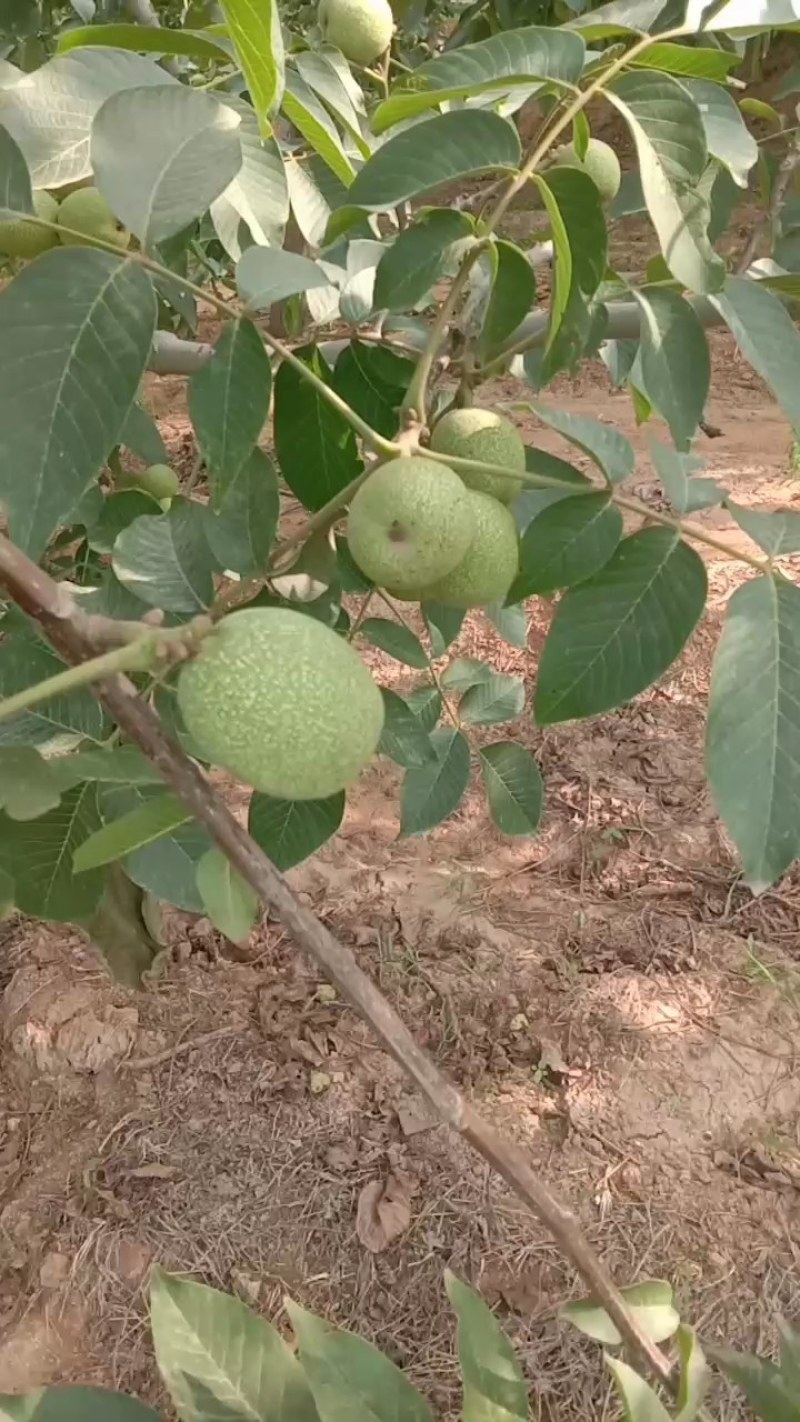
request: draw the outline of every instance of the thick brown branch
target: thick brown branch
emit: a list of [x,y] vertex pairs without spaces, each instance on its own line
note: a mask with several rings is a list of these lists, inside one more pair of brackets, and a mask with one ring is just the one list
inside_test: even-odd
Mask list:
[[[640,1359],[659,1379],[671,1384],[671,1367],[663,1352],[644,1334],[570,1210],[551,1192],[516,1143],[500,1135],[458,1091],[427,1054],[348,949],[296,897],[284,879],[227,808],[198,766],[167,736],[157,716],[126,677],[118,675],[99,683],[94,690],[128,738],[147,754],[170,787],[213,838],[234,867],[281,920],[293,938],[364,1020],[432,1105],[441,1120],[464,1137],[498,1173],[544,1225]],[[16,603],[36,619],[58,652],[70,663],[82,662],[96,653],[88,632],[89,623],[57,585],[4,538],[0,536],[0,580]]]

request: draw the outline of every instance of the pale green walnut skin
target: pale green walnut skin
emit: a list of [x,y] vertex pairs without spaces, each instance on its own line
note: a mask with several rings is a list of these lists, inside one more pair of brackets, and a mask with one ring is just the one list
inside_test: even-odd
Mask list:
[[393,12],[387,0],[321,0],[318,11],[318,21],[325,41],[339,48],[350,62],[361,65],[369,65],[387,50],[391,42],[394,25]]
[[59,234],[61,243],[67,246],[92,245],[93,239],[99,239],[124,250],[129,246],[131,235],[117,219],[106,200],[96,187],[89,186],[77,189],[66,196],[59,207],[58,222],[65,229],[72,229],[80,235],[74,236],[64,230]]
[[[503,416],[484,408],[471,407],[448,412],[435,426],[431,440],[431,451],[502,466],[519,473],[525,472],[525,445],[515,425]],[[523,488],[521,479],[488,473],[459,471],[459,476],[468,488],[487,494],[504,503],[509,503]]]
[[170,499],[178,494],[180,486],[178,476],[170,466],[163,464],[155,464],[138,473],[134,477],[139,487],[156,499]]
[[[22,260],[30,260],[58,244],[58,234],[50,229],[39,227],[23,218],[0,222],[0,253]],[[58,201],[46,190],[38,190],[33,195],[33,209],[37,216],[49,222],[56,222],[59,209]]]
[[450,571],[467,554],[475,529],[469,493],[459,476],[445,465],[424,457],[408,456],[394,459],[378,468],[354,496],[346,529],[350,553],[361,570],[378,585],[403,595]]
[[601,140],[590,138],[584,158],[580,159],[573,143],[567,144],[555,151],[552,167],[566,166],[574,167],[583,171],[592,179],[599,191],[603,202],[611,202],[617,195],[621,182],[621,170],[619,161],[615,152],[608,144]]
[[371,675],[350,644],[316,619],[289,609],[252,608],[232,613],[204,640],[196,657],[182,668],[178,681],[178,700],[186,728],[202,757],[264,793],[286,800],[326,799],[354,782],[376,751],[383,724],[383,700]]
[[439,579],[420,593],[420,599],[461,608],[481,607],[505,598],[518,571],[519,563],[519,543],[516,523],[508,507],[490,496],[474,490],[470,495],[476,531],[473,541],[463,560],[447,575]]

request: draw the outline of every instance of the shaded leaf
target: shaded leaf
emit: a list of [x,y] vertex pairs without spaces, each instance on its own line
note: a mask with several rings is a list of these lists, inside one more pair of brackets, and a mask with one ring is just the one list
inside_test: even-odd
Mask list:
[[647,528],[623,540],[609,562],[597,574],[567,592],[560,601],[541,655],[535,705],[536,720],[542,725],[593,715],[620,705],[657,680],[676,658],[694,629],[705,605],[707,582],[704,565],[698,554],[669,529]]
[[703,1404],[711,1383],[711,1374],[695,1331],[689,1325],[681,1324],[677,1330],[676,1337],[680,1369],[679,1386],[676,1402],[675,1422],[693,1422]]
[[213,595],[213,575],[216,563],[205,536],[205,512],[199,504],[183,499],[174,499],[168,513],[154,517],[139,517],[120,534],[114,547],[113,560],[114,572],[121,583],[148,605],[183,613],[200,613],[210,605]]
[[230,63],[229,51],[210,36],[197,31],[156,26],[146,28],[140,24],[117,22],[98,25],[92,24],[63,29],[57,38],[56,53],[63,54],[75,49],[91,46],[99,46],[165,55],[183,55],[225,63]]
[[243,302],[252,310],[263,311],[293,295],[315,288],[329,286],[329,278],[319,265],[307,257],[288,251],[254,245],[245,250],[237,263],[236,276],[238,292]]
[[360,1243],[372,1253],[382,1252],[407,1229],[411,1219],[411,1191],[408,1178],[400,1173],[390,1172],[386,1179],[366,1182],[359,1194],[356,1213],[356,1233]]
[[632,474],[635,466],[634,450],[629,440],[616,429],[591,418],[577,415],[546,406],[537,401],[527,406],[545,423],[583,451],[595,464],[612,484],[620,483]]
[[283,93],[284,77],[284,50],[279,11],[276,0],[263,0],[256,6],[249,0],[219,0],[260,126],[262,134],[266,139],[271,133],[270,116],[278,110]]
[[145,975],[152,971],[157,957],[163,950],[163,944],[153,937],[145,920],[144,892],[131,881],[120,866],[115,864],[106,871],[103,894],[94,912],[84,920],[85,931],[116,982],[131,988],[140,988]]
[[425,120],[391,137],[360,169],[348,192],[348,200],[353,206],[371,210],[386,210],[418,196],[431,188],[467,175],[494,169],[513,171],[519,164],[521,151],[519,137],[513,125],[496,114],[478,109],[464,109]]
[[143,803],[117,819],[111,820],[82,841],[73,854],[72,863],[75,874],[79,874],[115,861],[171,832],[191,819],[191,814],[174,795],[165,794],[149,798]]
[[278,869],[283,872],[293,867],[314,853],[339,830],[346,804],[344,791],[324,799],[295,801],[281,800],[259,792],[252,795],[248,817],[248,831]]
[[416,221],[397,235],[378,263],[374,291],[374,302],[377,309],[404,312],[417,305],[428,293],[436,281],[449,272],[455,251],[460,250],[459,245],[471,237],[474,231],[474,223],[468,215],[449,209],[433,209],[420,213]]
[[324,106],[299,74],[289,69],[286,75],[286,86],[282,103],[283,113],[346,188],[351,184],[355,175],[355,169],[344,149],[336,127]]
[[0,356],[0,423],[7,471],[3,489],[12,539],[33,557],[39,557],[53,531],[66,519],[116,444],[149,356],[157,311],[152,287],[143,269],[97,250],[61,247],[47,252],[29,265],[0,294],[0,320],[4,335]]
[[528,446],[525,451],[526,471],[562,481],[564,485],[563,489],[552,487],[526,487],[516,499],[513,506],[518,526],[523,531],[545,508],[563,499],[571,497],[580,489],[589,494],[593,487],[587,476],[570,464],[546,451]]
[[479,749],[479,759],[491,817],[500,832],[510,836],[531,836],[537,832],[543,808],[544,788],[540,771],[531,753],[524,747],[513,742],[498,742]]
[[570,248],[573,278],[579,290],[587,297],[593,296],[605,276],[608,251],[608,237],[602,201],[597,187],[588,174],[575,167],[557,166],[546,170],[546,185],[557,205]]
[[[8,721],[0,722],[0,745],[19,745],[44,746],[65,734],[100,741],[108,734],[110,723],[99,703],[87,688],[78,688],[67,694],[61,694],[42,701]],[[65,671],[66,666],[45,643],[23,636],[5,636],[0,645],[0,695],[7,697]]]
[[431,647],[431,656],[435,660],[442,656],[459,634],[466,615],[465,610],[431,602],[423,602],[420,607],[429,636]]
[[481,330],[480,348],[485,358],[495,351],[512,333],[528,313],[536,300],[536,284],[534,270],[524,253],[512,243],[498,239],[495,242],[496,268]]
[[397,431],[399,420],[398,412],[414,370],[413,362],[384,347],[352,340],[337,359],[333,379],[334,388],[371,427],[388,438],[393,438]]
[[620,511],[611,503],[609,493],[599,492],[562,499],[546,508],[528,525],[520,544],[520,571],[508,594],[508,601],[513,604],[535,594],[551,592],[584,580],[606,564],[620,541],[623,526]]
[[384,723],[378,747],[378,754],[384,754],[406,769],[425,765],[436,758],[430,737],[420,720],[403,698],[391,690],[381,687],[381,693],[384,704]]
[[512,720],[519,716],[524,708],[525,694],[524,682],[521,677],[492,672],[490,676],[469,688],[462,698],[459,707],[459,714],[465,722],[475,725],[490,725]]
[[679,293],[662,288],[645,287],[634,292],[641,309],[641,324],[639,357],[645,392],[652,406],[664,417],[678,450],[687,450],[703,416],[710,383],[710,358],[708,344],[700,321],[694,309]]
[[143,490],[132,488],[103,496],[97,519],[87,523],[87,544],[93,551],[107,554],[111,553],[118,535],[137,518],[143,516],[161,517],[162,511],[159,501]]
[[716,481],[709,478],[694,477],[694,470],[704,467],[695,455],[680,453],[661,444],[654,439],[649,439],[648,446],[655,469],[664,486],[668,498],[678,513],[689,513],[718,504],[725,499],[725,491]]
[[197,885],[206,913],[215,927],[225,936],[234,942],[245,942],[258,918],[259,908],[259,896],[233,867],[225,854],[215,847],[206,852],[199,861],[197,867]]
[[430,736],[436,758],[431,764],[408,770],[403,783],[401,810],[401,836],[422,833],[436,826],[458,808],[468,784],[470,773],[470,752],[468,743],[462,734],[454,729],[448,727],[432,731]]
[[259,448],[255,448],[242,466],[225,496],[224,507],[218,512],[210,507],[204,507],[204,534],[220,568],[246,576],[264,572],[268,565],[279,519],[279,498],[277,474],[271,459]]
[[368,618],[360,625],[359,632],[369,642],[400,662],[413,667],[423,669],[428,666],[428,657],[415,634],[403,625],[382,618]]
[[440,678],[441,684],[447,691],[465,691],[472,687],[489,681],[494,673],[490,664],[475,658],[457,658],[446,667]]
[[[739,108],[733,96],[722,84],[698,77],[687,78],[686,86],[697,104],[702,120],[709,154],[723,164],[740,188],[747,188],[749,173],[758,159],[758,147],[755,139],[746,126]],[[687,48],[683,51],[688,54],[694,52]]]
[[204,828],[195,822],[189,821],[171,833],[131,853],[125,860],[125,869],[133,881],[155,897],[186,912],[205,913],[205,907],[196,885],[196,866],[201,857],[211,846],[210,836]]
[[312,1389],[320,1413],[326,1422],[352,1422],[356,1415],[361,1422],[433,1422],[433,1416],[427,1404],[401,1371],[373,1346],[359,1336],[331,1326],[291,1300],[287,1300],[286,1308],[298,1341],[301,1364]]
[[269,408],[271,388],[271,366],[261,335],[250,319],[237,317],[225,325],[210,359],[193,374],[188,386],[189,411],[200,451],[209,470],[213,505],[222,508],[233,483],[256,445]]
[[138,403],[133,403],[129,409],[119,435],[119,443],[147,464],[169,463],[169,454],[157,424],[147,410]]
[[210,206],[210,215],[220,241],[235,262],[242,255],[241,227],[244,223],[253,242],[260,245],[281,246],[289,213],[288,183],[282,154],[276,140],[262,138],[257,117],[251,105],[238,95],[226,93],[219,97],[240,116],[238,133],[242,156],[241,167],[231,183]]
[[0,125],[0,218],[7,216],[13,218],[21,214],[34,212],[31,184],[26,161],[19,147],[7,129]]
[[726,506],[736,522],[753,540],[757,545],[773,558],[800,551],[800,512],[787,510],[766,511],[742,507],[727,499]]
[[138,1399],[101,1388],[72,1386],[53,1386],[20,1396],[0,1396],[0,1422],[158,1422],[158,1414]]
[[105,874],[99,870],[79,876],[73,876],[73,852],[101,824],[95,785],[83,784],[64,794],[59,805],[37,819],[22,823],[0,815],[0,863],[15,883],[14,902],[19,911],[41,919],[69,922],[89,917],[102,896]]
[[225,1294],[200,1283],[171,1276],[157,1266],[152,1271],[150,1300],[153,1337],[158,1367],[183,1422],[257,1422],[319,1422],[316,1408],[301,1366],[276,1329],[233,1295]]
[[[356,478],[362,467],[353,430],[347,421],[321,397],[311,384],[292,367],[285,363],[280,366],[275,380],[274,437],[281,472],[292,491],[308,509],[317,510]],[[314,346],[295,353],[327,384],[332,384],[330,369]]]
[[763,284],[743,277],[729,276],[721,293],[712,299],[732,333],[743,355],[768,385],[793,427],[800,428],[800,383],[795,376],[800,364],[800,335],[785,307]]
[[758,893],[779,878],[800,851],[800,823],[796,812],[800,789],[800,589],[780,578],[760,577],[738,588],[729,601],[725,623],[713,662],[706,745],[707,770],[716,806],[740,852],[749,886]]
[[37,818],[58,806],[65,784],[42,756],[32,746],[7,746],[0,750],[0,807],[10,819],[25,821]]
[[500,637],[510,645],[523,649],[527,647],[528,641],[528,619],[524,608],[519,605],[507,607],[498,602],[486,606],[483,610]]
[[431,732],[437,726],[442,710],[442,698],[437,688],[430,684],[426,684],[408,693],[405,699],[412,712],[419,720],[426,732]]

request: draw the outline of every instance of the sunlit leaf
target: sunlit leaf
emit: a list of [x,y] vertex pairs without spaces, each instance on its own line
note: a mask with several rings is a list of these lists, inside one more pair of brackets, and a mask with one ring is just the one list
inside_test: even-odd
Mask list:
[[348,192],[348,200],[355,207],[379,211],[395,207],[441,184],[472,174],[494,169],[513,171],[519,165],[521,151],[519,136],[513,124],[493,113],[477,109],[464,109],[425,120],[389,138],[360,169]]
[[260,126],[262,134],[266,139],[271,133],[270,117],[278,111],[283,93],[284,77],[284,50],[280,18],[277,0],[260,0],[257,6],[250,0],[219,0]]

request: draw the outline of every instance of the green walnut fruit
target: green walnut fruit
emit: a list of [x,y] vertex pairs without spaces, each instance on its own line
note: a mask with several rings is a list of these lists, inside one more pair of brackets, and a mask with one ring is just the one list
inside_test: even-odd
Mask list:
[[338,47],[350,62],[361,65],[369,65],[388,49],[391,42],[394,24],[392,10],[388,0],[319,0],[318,19],[323,38],[326,42]]
[[[525,472],[525,448],[518,430],[508,419],[487,409],[472,407],[448,412],[435,426],[431,440],[431,449],[436,452],[502,466],[520,473]],[[482,492],[505,503],[510,502],[520,491],[523,486],[519,479],[496,474],[459,471],[460,477],[470,489]]]
[[[0,222],[0,252],[12,258],[30,260],[58,244],[58,237],[55,231],[37,226],[23,217]],[[33,209],[37,216],[49,222],[56,222],[59,209],[58,201],[46,190],[38,190],[33,195]]]
[[511,511],[503,504],[485,493],[473,491],[470,496],[476,532],[465,557],[452,571],[423,590],[419,599],[461,608],[480,607],[505,598],[518,571],[519,561],[519,548],[517,527]]
[[66,196],[60,206],[58,216],[59,225],[66,229],[71,229],[80,236],[64,231],[60,232],[60,240],[65,246],[92,245],[93,239],[99,239],[124,250],[129,246],[131,234],[115,216],[106,200],[96,187],[88,186],[76,190]]
[[358,567],[374,582],[401,595],[449,572],[465,555],[474,534],[474,520],[468,491],[459,477],[446,466],[426,457],[408,456],[395,459],[378,468],[354,496],[347,527],[349,550]]
[[179,493],[179,479],[174,470],[165,464],[155,464],[131,476],[133,484],[159,501],[172,498]]
[[584,159],[579,158],[573,142],[555,150],[552,167],[570,166],[582,170],[592,179],[599,191],[603,202],[611,202],[617,195],[621,182],[621,170],[619,161],[615,152],[608,144],[601,140],[590,137]]
[[342,638],[315,618],[287,609],[252,608],[228,615],[203,642],[197,656],[182,667],[178,681],[178,700],[186,728],[201,755],[258,790],[288,800],[322,799],[333,795],[355,781],[376,750],[383,726],[383,702],[378,688],[356,651]]

